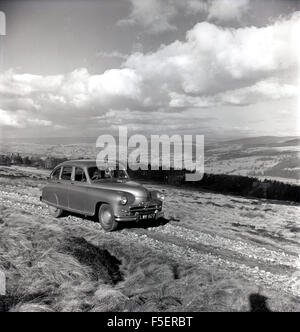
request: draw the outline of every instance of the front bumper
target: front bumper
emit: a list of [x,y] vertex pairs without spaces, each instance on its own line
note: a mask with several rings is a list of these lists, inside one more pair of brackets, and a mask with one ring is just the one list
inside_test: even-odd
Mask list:
[[[143,220],[145,219],[141,219],[141,215],[145,215],[144,213],[136,212],[137,213],[133,216],[117,216],[115,217],[115,221],[120,222],[137,222],[141,220],[145,221]],[[150,215],[155,214],[155,216],[153,219],[153,220],[157,220],[164,217],[164,212],[160,211],[155,211],[155,212],[150,214]]]

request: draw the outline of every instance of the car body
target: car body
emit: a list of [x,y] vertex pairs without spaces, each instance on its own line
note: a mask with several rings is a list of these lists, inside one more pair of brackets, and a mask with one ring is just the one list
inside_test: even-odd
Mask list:
[[99,211],[106,205],[106,215],[109,211],[114,222],[112,227],[105,227],[109,230],[114,230],[119,222],[123,222],[138,221],[146,219],[158,219],[163,217],[162,207],[164,198],[162,194],[157,191],[151,191],[147,189],[140,184],[131,180],[130,179],[123,165],[118,163],[115,169],[108,163],[98,169],[96,161],[88,160],[75,160],[73,161],[67,161],[55,167],[50,176],[49,184],[42,191],[41,201],[49,205],[50,211],[54,216],[59,217],[63,211],[68,211],[88,216],[98,216],[102,226],[103,212],[101,216]]

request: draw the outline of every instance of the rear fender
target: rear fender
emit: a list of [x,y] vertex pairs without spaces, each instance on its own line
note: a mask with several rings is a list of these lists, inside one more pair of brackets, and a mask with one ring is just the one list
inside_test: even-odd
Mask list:
[[50,189],[52,188],[47,188],[47,187],[43,189],[42,194],[42,201],[51,205],[58,207],[59,206],[59,202],[58,195],[54,192],[55,191]]

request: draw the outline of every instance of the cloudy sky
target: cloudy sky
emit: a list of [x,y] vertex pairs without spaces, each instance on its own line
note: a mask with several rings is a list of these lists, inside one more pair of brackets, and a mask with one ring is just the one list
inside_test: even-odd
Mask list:
[[203,134],[212,139],[267,135],[300,135],[300,109],[299,93],[300,83],[299,72],[300,62],[300,1],[296,0],[104,0],[8,0],[0,0],[0,10],[6,14],[6,36],[0,36],[0,137],[49,137],[76,136],[93,137],[103,133],[114,132],[119,125],[127,126],[132,133],[184,133]]

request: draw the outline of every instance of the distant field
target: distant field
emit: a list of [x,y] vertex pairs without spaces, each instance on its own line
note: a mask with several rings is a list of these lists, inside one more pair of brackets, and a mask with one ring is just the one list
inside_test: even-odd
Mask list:
[[300,171],[299,167],[300,163],[300,151],[299,138],[277,137],[257,137],[259,138],[237,140],[228,142],[218,143],[207,148],[205,169],[207,173],[213,173],[232,174],[265,178],[291,183],[300,184]]
[[159,223],[127,225],[114,233],[105,233],[94,220],[72,215],[56,220],[50,216],[46,206],[39,201],[40,190],[46,183],[47,171],[25,168],[10,168],[0,167],[0,174],[0,267],[7,275],[7,295],[0,297],[0,311],[194,311],[250,311],[249,296],[258,293],[268,298],[269,309],[276,311],[300,311],[300,262],[299,258],[300,228],[300,206],[295,204],[281,204],[264,200],[178,189],[168,186],[147,185],[148,187],[163,190],[167,196],[165,205],[166,219]]
[[[289,183],[300,184],[300,151],[299,138],[295,137],[258,137],[256,138],[247,138],[238,140],[213,143],[207,143],[205,146],[205,172],[215,174],[231,174],[271,179]],[[43,142],[17,141],[1,142],[0,149],[0,153],[8,154],[14,152],[23,155],[38,155],[44,157],[50,156],[64,158],[90,158],[95,159],[97,155],[97,150],[95,145],[96,139],[86,139],[84,143],[76,140],[68,139],[51,139],[47,144],[45,139]]]

